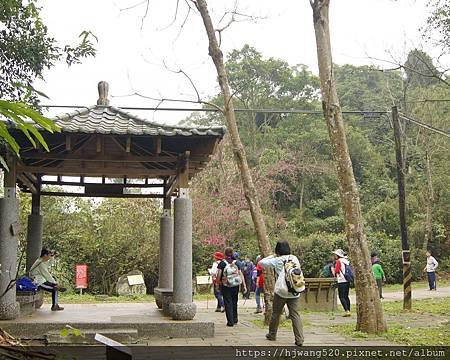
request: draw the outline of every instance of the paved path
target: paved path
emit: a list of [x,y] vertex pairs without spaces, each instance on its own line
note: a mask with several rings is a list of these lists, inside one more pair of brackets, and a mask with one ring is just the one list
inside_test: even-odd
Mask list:
[[[215,336],[211,338],[142,338],[140,343],[157,346],[209,345],[256,346],[293,346],[294,339],[291,328],[283,327],[279,329],[277,341],[271,343],[264,338],[268,328],[262,328],[254,323],[258,318],[262,324],[263,314],[254,314],[255,303],[253,299],[245,301],[239,300],[239,325],[230,328],[226,326],[225,314],[215,312],[215,300],[213,296],[207,301],[196,301],[198,310],[195,321],[212,321],[215,325]],[[161,319],[161,314],[154,303],[106,303],[102,304],[66,304],[64,312],[51,312],[47,303],[41,309],[31,316],[18,320],[27,327],[27,323],[40,322],[56,322],[67,323],[84,321],[101,323],[102,328],[106,329],[108,322],[113,322],[119,319],[130,319],[141,318],[146,321],[153,316],[161,321],[173,322],[168,318]],[[304,325],[305,345],[317,346],[332,345],[356,346],[361,345],[391,345],[385,341],[349,339],[331,332],[328,327],[333,324],[350,323],[354,324],[356,320],[355,314],[350,318],[340,318],[340,308],[336,314],[326,313],[303,313],[302,317]],[[450,299],[450,287],[444,287],[436,291],[429,292],[424,289],[414,289],[413,298],[418,299],[433,297],[446,297]],[[402,291],[387,293],[385,301],[402,300]]]

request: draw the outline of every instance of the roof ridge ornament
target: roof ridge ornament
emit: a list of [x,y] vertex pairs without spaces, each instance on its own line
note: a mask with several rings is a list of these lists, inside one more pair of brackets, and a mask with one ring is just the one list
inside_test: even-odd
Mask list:
[[108,82],[104,81],[100,81],[98,84],[98,88],[99,98],[97,101],[97,105],[105,106],[109,106],[109,102],[110,103],[108,98],[109,86]]

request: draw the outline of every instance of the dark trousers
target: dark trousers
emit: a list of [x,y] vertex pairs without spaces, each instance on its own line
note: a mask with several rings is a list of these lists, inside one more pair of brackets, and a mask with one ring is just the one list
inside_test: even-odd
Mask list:
[[338,293],[340,301],[344,309],[344,311],[350,311],[350,305],[349,292],[350,284],[347,282],[337,283],[338,289]]
[[251,276],[249,276],[245,275],[244,278],[246,286],[247,291],[245,293],[243,290],[243,296],[245,299],[249,299],[250,298],[250,294],[252,287],[252,281]]
[[382,279],[376,279],[376,282],[379,293],[379,297],[382,298],[383,298],[382,293]]
[[427,272],[428,281],[430,290],[435,290],[436,288],[436,279],[435,272]]
[[221,288],[222,292],[225,309],[226,316],[227,320],[227,325],[232,326],[238,322],[238,317],[237,308],[238,302],[239,286],[232,287],[222,286]]
[[42,283],[44,284],[39,285],[39,289],[41,289],[48,292],[51,292],[52,296],[52,306],[54,306],[58,304],[58,297],[57,288],[57,284],[52,283],[48,282]]
[[222,294],[219,288],[214,287],[214,294],[217,300],[217,308],[221,308],[224,307],[224,301],[222,295]]
[[269,334],[275,339],[279,325],[280,317],[285,305],[287,304],[289,311],[289,317],[292,322],[293,330],[296,344],[303,344],[304,340],[302,323],[300,317],[299,310],[300,298],[288,298],[290,299],[283,298],[276,294],[274,294],[273,306],[273,310],[271,320],[269,326]]

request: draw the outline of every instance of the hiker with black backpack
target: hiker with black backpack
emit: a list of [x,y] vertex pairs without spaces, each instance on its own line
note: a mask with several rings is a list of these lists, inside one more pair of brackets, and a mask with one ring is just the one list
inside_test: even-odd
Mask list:
[[276,243],[275,254],[260,260],[259,263],[263,268],[273,268],[278,276],[275,285],[274,291],[273,310],[271,320],[269,326],[269,333],[265,335],[267,340],[275,341],[281,315],[286,304],[287,304],[295,338],[295,345],[302,346],[304,341],[303,330],[302,324],[299,312],[300,300],[300,292],[305,290],[305,282],[298,258],[291,254],[289,243],[286,241],[280,241]]
[[217,279],[223,297],[227,322],[226,326],[235,326],[238,322],[238,314],[237,310],[239,289],[242,283],[245,293],[247,290],[243,275],[238,265],[236,260],[233,256],[233,250],[231,247],[227,247],[224,252],[225,256],[225,259],[221,261],[217,267],[218,268]]
[[342,249],[338,249],[333,252],[336,260],[334,268],[333,273],[337,280],[338,293],[340,301],[343,307],[345,312],[344,317],[348,317],[351,316],[350,310],[350,306],[349,291],[350,287],[353,282],[353,273],[352,268],[347,257]]

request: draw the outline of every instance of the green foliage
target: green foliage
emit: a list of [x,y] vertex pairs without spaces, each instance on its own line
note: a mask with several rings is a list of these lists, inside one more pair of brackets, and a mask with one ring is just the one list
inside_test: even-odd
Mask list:
[[[157,283],[159,244],[159,219],[160,211],[158,205],[151,199],[105,199],[98,204],[82,198],[44,197],[42,201],[42,213],[44,217],[44,232],[43,245],[56,250],[58,255],[52,270],[60,281],[68,288],[73,291],[76,264],[88,264],[88,292],[112,295],[115,290],[115,285],[119,277],[132,270],[138,269],[143,272],[147,287],[150,292]],[[22,210],[22,217],[24,222],[28,208],[25,204]]]
[[66,62],[70,65],[75,63],[79,63],[81,58],[95,55],[95,50],[91,41],[92,33],[84,30],[80,35],[81,41],[78,46],[65,45],[64,50],[58,46],[55,39],[48,34],[48,30],[40,15],[40,9],[37,5],[38,0],[10,0],[0,2],[0,23],[2,29],[0,33],[0,52],[2,56],[2,65],[0,69],[0,99],[19,100],[36,105],[38,92],[31,85],[36,78],[42,78],[43,71],[53,66],[56,62],[65,57]]

